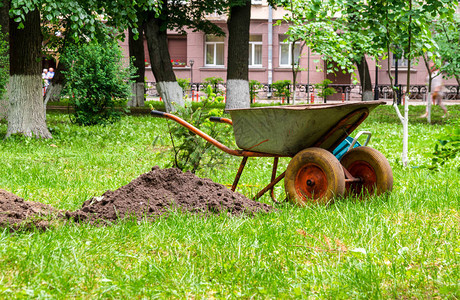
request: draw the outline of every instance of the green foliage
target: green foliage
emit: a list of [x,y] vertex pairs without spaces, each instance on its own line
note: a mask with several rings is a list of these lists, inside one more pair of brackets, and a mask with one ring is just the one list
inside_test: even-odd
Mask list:
[[4,94],[6,91],[6,85],[9,79],[9,63],[8,48],[8,44],[5,38],[1,32],[0,33],[0,99],[2,99]]
[[188,90],[190,85],[190,79],[186,78],[187,79],[181,78],[177,78],[177,81],[179,85],[182,89],[184,92]]
[[257,95],[257,90],[263,88],[263,84],[256,80],[250,80],[249,83],[250,101],[250,103],[252,103],[254,102]]
[[433,37],[437,44],[440,57],[443,62],[444,62],[440,70],[449,77],[455,77],[460,85],[460,53],[458,50],[460,47],[460,16],[457,14],[451,21],[447,20],[443,20],[443,22],[438,22],[434,23],[433,28],[435,33]]
[[288,99],[290,98],[291,94],[290,86],[291,84],[291,80],[279,80],[277,81],[272,83],[272,87],[274,96],[279,97],[284,97]]
[[[172,166],[176,167],[184,171],[190,171],[194,173],[203,168],[216,168],[217,165],[221,165],[226,154],[205,140],[181,125],[173,124],[169,130],[173,146],[174,156],[171,162]],[[228,141],[228,137],[231,136],[229,127],[222,124],[217,124],[210,121],[208,117],[222,117],[223,111],[219,109],[208,109],[212,105],[222,101],[224,97],[218,96],[212,92],[212,88],[208,84],[206,92],[207,97],[202,97],[201,102],[202,106],[192,110],[192,104],[187,102],[184,107],[178,106],[175,114],[216,140],[223,142]]]
[[404,58],[413,58],[421,55],[426,52],[437,53],[437,46],[433,42],[431,24],[436,23],[442,24],[451,19],[458,4],[456,0],[452,1],[436,0],[429,1],[415,0],[408,1],[396,0],[386,1],[374,0],[366,1],[362,0],[350,1],[338,0],[313,1],[291,0],[272,0],[289,11],[283,19],[291,24],[287,33],[292,41],[298,39],[304,40],[311,50],[322,55],[322,59],[327,62],[328,70],[335,72],[339,71],[351,73],[355,68],[354,64],[360,61],[364,55],[384,59],[391,53],[398,55],[404,53]]
[[336,90],[333,88],[328,86],[333,82],[331,80],[327,79],[326,79],[321,82],[317,84],[314,85],[317,90],[318,90],[317,94],[320,98],[321,97],[326,100],[328,95],[329,96],[332,95],[336,93]]
[[[449,126],[444,127],[444,132],[439,136],[432,155],[432,165],[427,168],[434,170],[438,170],[442,166],[448,161],[460,155],[460,119],[454,119]],[[460,165],[458,168],[460,172]]]
[[205,78],[203,83],[205,86],[209,86],[209,84],[212,88],[212,93],[216,94],[217,95],[221,95],[222,93],[219,89],[219,84],[223,84],[224,82],[223,78],[219,77],[207,77],[209,78]]
[[92,42],[78,46],[69,47],[64,54],[63,59],[69,66],[69,70],[65,72],[66,78],[66,91],[75,110],[72,120],[78,124],[83,125],[91,125],[105,123],[110,123],[119,120],[121,116],[126,110],[126,102],[131,94],[131,90],[129,82],[132,78],[133,71],[128,68],[123,67],[123,55],[115,40],[101,45],[97,42]]

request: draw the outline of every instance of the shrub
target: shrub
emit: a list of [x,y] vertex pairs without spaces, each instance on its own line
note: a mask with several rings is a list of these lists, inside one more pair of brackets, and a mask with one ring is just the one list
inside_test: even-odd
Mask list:
[[263,86],[259,81],[255,80],[250,80],[249,83],[250,99],[250,103],[253,103],[257,94],[257,90],[263,88]]
[[190,85],[190,79],[177,78],[177,81],[179,85],[182,89],[184,93],[187,91]]
[[[432,165],[427,168],[433,170],[437,170],[441,166],[442,166],[448,161],[455,158],[458,155],[460,155],[460,120],[453,120],[450,125],[445,127],[445,132],[438,136],[438,140],[435,146],[434,151],[432,155]],[[460,167],[458,167],[459,172],[460,171]]]
[[273,92],[274,96],[279,97],[284,97],[289,100],[291,95],[290,87],[291,81],[289,80],[279,80],[273,83],[272,84]]
[[[172,158],[171,165],[185,171],[190,171],[193,173],[203,168],[217,169],[216,166],[223,163],[225,153],[181,125],[175,124],[169,127],[169,130],[173,146],[174,154]],[[216,124],[210,121],[208,117],[215,116],[220,117],[223,113],[223,109],[210,109],[210,107],[223,100],[223,97],[217,96],[212,92],[212,88],[208,85],[206,91],[207,97],[202,97],[201,106],[193,110],[192,103],[186,102],[184,107],[178,106],[175,114],[215,139],[225,143],[230,142],[231,132],[231,126],[227,126],[223,124]]]
[[217,77],[207,77],[209,78],[205,78],[203,83],[205,86],[209,86],[209,84],[212,88],[212,93],[217,94],[215,95],[220,95],[221,93],[218,88],[219,84],[223,84],[224,82],[223,78]]
[[318,90],[317,95],[322,98],[323,98],[326,103],[327,97],[327,96],[332,95],[336,93],[336,90],[328,85],[332,83],[332,81],[328,79],[326,79],[321,82],[317,84],[315,84],[315,88]]
[[65,72],[66,78],[66,91],[70,98],[70,104],[74,106],[75,110],[71,121],[81,125],[91,125],[109,123],[119,120],[122,114],[127,111],[126,104],[131,94],[130,81],[133,76],[133,70],[129,68],[123,67],[121,50],[115,41],[109,41],[101,44],[94,41],[87,44],[72,46],[64,54],[62,58],[69,66],[69,70]]

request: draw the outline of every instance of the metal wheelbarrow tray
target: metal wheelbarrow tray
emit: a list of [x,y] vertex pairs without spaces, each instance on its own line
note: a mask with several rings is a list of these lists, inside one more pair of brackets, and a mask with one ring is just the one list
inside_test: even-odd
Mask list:
[[[331,153],[366,119],[370,112],[385,101],[367,102],[332,104],[319,104],[284,106],[275,106],[228,110],[233,120],[211,117],[212,121],[233,125],[236,143],[241,150],[229,148],[175,115],[152,110],[153,116],[174,120],[222,150],[232,155],[243,157],[232,187],[234,192],[249,157],[274,157],[271,182],[254,197],[259,198],[269,190],[274,201],[274,186],[284,178],[285,191],[288,199],[297,204],[302,205],[309,203],[329,203],[334,197],[346,194],[380,194],[392,190],[393,177],[390,165],[384,156],[378,151],[372,148],[363,146],[350,150],[339,160]],[[285,172],[277,176],[278,157],[293,157]]]

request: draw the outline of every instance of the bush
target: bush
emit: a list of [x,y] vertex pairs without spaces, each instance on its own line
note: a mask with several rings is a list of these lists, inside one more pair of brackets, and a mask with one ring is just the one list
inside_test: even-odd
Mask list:
[[130,81],[133,76],[133,70],[123,67],[122,59],[123,55],[116,41],[109,41],[105,43],[99,43],[94,41],[87,44],[79,45],[71,47],[65,52],[62,58],[69,66],[69,70],[65,72],[66,78],[66,92],[70,98],[70,104],[74,106],[75,110],[71,121],[81,125],[92,125],[116,122],[127,111],[126,104],[131,94]]
[[8,44],[3,34],[0,31],[0,99],[2,99],[4,94],[6,91],[6,84],[8,83],[9,77],[9,63],[8,48]]
[[290,98],[291,94],[290,87],[291,81],[289,80],[279,80],[273,83],[272,84],[273,92],[274,96],[279,97],[285,97],[288,101]]

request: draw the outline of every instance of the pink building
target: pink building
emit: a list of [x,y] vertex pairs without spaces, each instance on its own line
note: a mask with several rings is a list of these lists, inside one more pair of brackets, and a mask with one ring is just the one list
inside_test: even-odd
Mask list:
[[[266,85],[279,80],[292,80],[291,61],[291,50],[292,44],[284,42],[286,32],[288,27],[285,23],[279,26],[272,26],[276,21],[281,19],[286,11],[272,9],[265,0],[254,0],[251,14],[250,35],[249,79],[258,81]],[[174,65],[174,70],[178,78],[188,78],[194,83],[203,82],[206,77],[220,77],[226,80],[227,64],[227,48],[228,38],[208,35],[201,32],[193,32],[187,29],[187,35],[182,35],[171,31],[168,38],[170,55]],[[339,93],[334,98],[340,97],[340,93],[347,91],[347,97],[354,98],[359,98],[360,88],[352,84],[352,76],[348,74],[327,74],[325,64],[321,59],[320,55],[312,53],[306,46],[301,52],[300,65],[305,71],[299,71],[296,82],[301,86],[312,85],[320,82],[327,78],[331,80]],[[399,60],[398,84],[405,86],[407,73],[411,71],[411,86],[413,86],[414,97],[421,98],[420,92],[426,84],[427,72],[423,61],[407,69],[407,61]],[[387,61],[381,61],[381,67],[378,71],[378,83],[380,87],[380,97],[390,97],[388,66]],[[209,17],[227,33],[226,16],[215,15]],[[375,86],[375,62],[368,58],[369,69],[371,76],[372,85]],[[455,85],[453,93],[458,95],[457,82],[452,79],[445,82],[446,86]],[[146,67],[147,82],[155,82],[150,67]],[[390,66],[390,72],[395,76],[395,61],[391,61]],[[127,40],[121,44],[125,50],[126,56],[128,56],[128,49]],[[146,42],[144,45],[147,63],[150,61],[147,50]],[[294,45],[297,53],[300,45]]]

